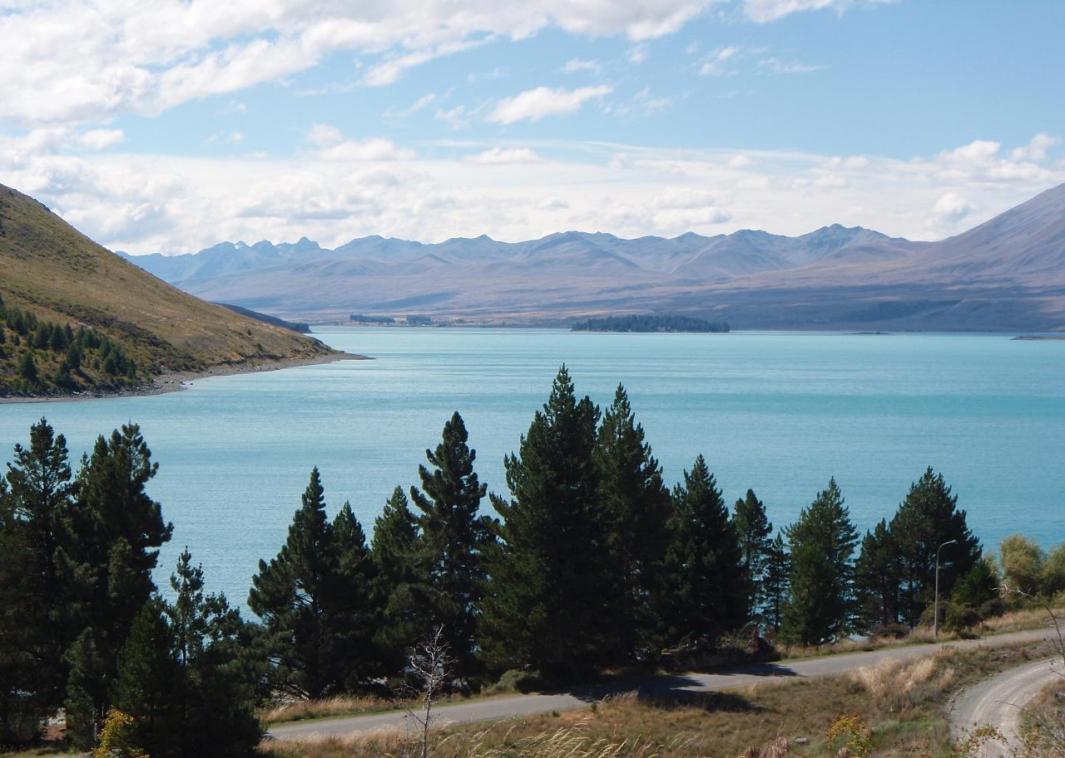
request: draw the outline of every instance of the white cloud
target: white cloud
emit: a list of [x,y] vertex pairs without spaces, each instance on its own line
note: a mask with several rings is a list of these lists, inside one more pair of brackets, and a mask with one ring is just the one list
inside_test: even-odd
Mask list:
[[468,157],[471,162],[483,164],[517,164],[538,162],[542,159],[535,151],[528,148],[500,148],[496,147]]
[[452,129],[457,130],[469,128],[471,115],[464,106],[459,105],[449,109],[438,109],[434,115],[434,118],[444,123]]
[[321,148],[336,145],[344,140],[344,136],[342,132],[334,126],[327,124],[318,123],[313,125],[309,131],[307,137],[308,141],[314,145]]
[[741,49],[737,46],[727,46],[718,48],[710,52],[703,60],[700,70],[700,75],[705,76],[712,76],[719,77],[731,72],[730,68],[726,65],[729,61],[734,59],[740,53]]
[[571,90],[550,88],[542,86],[522,92],[514,96],[500,100],[486,119],[491,122],[507,125],[525,120],[536,121],[549,116],[565,115],[577,111],[587,101],[601,98],[612,92],[612,86],[600,85]]
[[393,111],[386,111],[383,115],[388,118],[406,118],[418,112],[423,110],[437,100],[437,95],[434,93],[427,93],[419,98],[407,108]]
[[813,65],[796,62],[786,62],[774,57],[759,60],[759,67],[763,68],[776,74],[797,74],[814,72],[822,70],[826,67],[822,65]]
[[387,85],[413,66],[496,38],[524,39],[551,27],[585,37],[620,36],[637,43],[674,33],[706,8],[710,0],[643,0],[631,3],[563,2],[512,4],[502,8],[475,0],[397,0],[387,3],[311,3],[301,0],[215,2],[211,0],[160,0],[150,3],[130,3],[123,0],[56,0],[46,3],[6,3],[0,18],[0,48],[4,51],[0,89],[0,118],[25,125],[88,122],[127,113],[151,115],[191,100],[224,93],[234,93],[260,82],[273,81],[312,68],[333,52],[351,50],[365,56],[370,67],[362,80],[369,85]]
[[646,45],[641,44],[632,47],[626,52],[626,57],[629,62],[635,65],[641,64],[647,60],[649,53]]
[[316,148],[316,155],[324,160],[361,162],[376,161],[409,160],[415,157],[414,151],[400,147],[390,140],[381,138],[373,138],[365,140],[350,140],[336,127],[326,124],[314,124],[307,134],[307,141]]
[[956,223],[971,215],[975,209],[973,205],[957,192],[950,191],[943,194],[937,199],[932,209],[933,215],[938,222]]
[[775,21],[797,12],[824,10],[831,8],[841,13],[849,7],[858,3],[872,5],[890,3],[896,0],[743,0],[744,11],[748,18],[759,23],[765,23]]
[[85,147],[92,150],[102,150],[115,145],[123,141],[125,137],[123,130],[119,129],[94,129],[82,133],[79,138],[80,143]]
[[[467,141],[436,144],[426,156],[386,139],[355,140],[325,123],[308,133],[307,149],[294,157],[231,156],[209,160],[186,156],[85,152],[75,131],[42,130],[20,137],[0,136],[0,173],[4,183],[34,195],[91,236],[111,247],[139,252],[195,250],[226,239],[291,239],[304,234],[330,246],[367,233],[430,241],[484,233],[503,240],[531,239],[565,228],[600,229],[626,237],[691,231],[714,234],[747,227],[794,235],[832,222],[870,227],[894,235],[928,239],[954,234],[1065,180],[1065,167],[1015,161],[985,146],[902,160],[873,155],[831,155],[765,150],[679,150],[596,143],[535,143],[504,146]],[[526,149],[540,160],[498,163],[528,157]]]
[[601,69],[601,65],[598,60],[590,59],[583,59],[575,58],[568,61],[563,67],[563,72],[568,73],[589,72],[598,73]]
[[1040,132],[1033,136],[1028,145],[1014,149],[1011,153],[1011,158],[1016,161],[1030,160],[1033,161],[1041,161],[1045,160],[1049,151],[1060,143],[1060,139],[1045,132]]

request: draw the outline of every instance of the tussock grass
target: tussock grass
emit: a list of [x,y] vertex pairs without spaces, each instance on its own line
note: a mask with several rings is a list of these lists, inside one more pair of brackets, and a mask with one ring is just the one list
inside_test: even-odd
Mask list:
[[[633,692],[608,698],[595,704],[592,710],[556,713],[486,724],[453,726],[432,732],[432,754],[437,758],[504,758],[560,756],[571,758],[701,758],[708,756],[755,758],[834,755],[826,736],[840,715],[869,726],[873,755],[948,756],[954,752],[944,708],[954,692],[999,671],[1048,654],[1046,647],[1030,645],[961,651],[948,648],[926,658],[876,666],[845,676],[762,685],[726,693],[697,693],[680,690],[653,696]],[[343,740],[331,739],[302,743],[268,743],[261,749],[269,758],[400,758],[415,754],[413,735],[393,732]]]
[[1024,755],[1037,756],[1060,755],[1065,754],[1065,678],[1052,683],[1023,709],[1021,724],[1021,736],[1024,746]]
[[369,696],[360,697],[348,696],[339,696],[315,700],[297,700],[278,704],[259,712],[259,718],[263,723],[268,724],[354,715],[392,710],[405,707],[406,703],[388,699]]

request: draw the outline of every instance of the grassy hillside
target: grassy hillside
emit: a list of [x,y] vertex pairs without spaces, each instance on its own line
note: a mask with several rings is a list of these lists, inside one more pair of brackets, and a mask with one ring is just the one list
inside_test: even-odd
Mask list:
[[110,391],[147,384],[161,373],[179,371],[198,372],[220,367],[253,367],[279,361],[312,359],[333,352],[317,341],[241,315],[183,293],[94,243],[32,198],[0,185],[0,343],[0,396],[66,394],[81,391]]

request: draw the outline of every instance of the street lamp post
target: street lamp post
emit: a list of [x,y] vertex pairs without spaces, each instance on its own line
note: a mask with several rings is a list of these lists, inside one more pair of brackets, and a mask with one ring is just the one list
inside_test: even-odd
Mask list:
[[940,544],[936,552],[935,581],[934,611],[933,624],[933,638],[937,640],[938,634],[938,610],[939,588],[939,579],[940,551],[946,546],[957,543],[956,538]]

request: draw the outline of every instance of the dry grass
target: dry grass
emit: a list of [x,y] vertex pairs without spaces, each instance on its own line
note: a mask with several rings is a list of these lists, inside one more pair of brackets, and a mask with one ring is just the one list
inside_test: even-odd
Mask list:
[[[976,630],[981,633],[996,634],[1044,628],[1050,624],[1050,620],[1045,609],[1038,607],[1032,607],[1010,611],[1004,614],[984,620]],[[1054,614],[1061,618],[1065,617],[1065,608],[1054,608]]]
[[[468,725],[440,730],[433,735],[433,754],[436,758],[544,756],[567,756],[571,758],[622,758],[785,755],[820,756],[831,754],[825,737],[838,717],[846,715],[869,726],[873,755],[951,755],[953,748],[943,707],[953,692],[991,674],[1046,653],[1035,645],[1003,648],[941,651],[933,656],[898,664],[886,664],[846,676],[767,685],[724,693],[694,693],[678,690],[662,697],[631,693],[598,702],[591,711],[565,712],[499,722],[491,725]],[[401,757],[410,754],[411,739],[394,732],[353,739],[265,745],[264,754],[273,758]]]
[[1021,736],[1025,746],[1023,755],[1032,756],[1065,755],[1065,679],[1053,683],[1025,707],[1022,716]]
[[[904,637],[897,638],[889,637],[871,639],[867,638],[854,640],[849,639],[826,645],[816,646],[784,645],[778,646],[778,651],[783,659],[793,659],[860,652],[930,643],[937,640],[933,638],[931,628],[917,627]],[[940,632],[938,642],[948,642],[959,638],[956,633]]]
[[392,710],[405,707],[404,703],[383,698],[371,697],[338,696],[337,697],[315,700],[299,700],[281,704],[260,711],[259,716],[261,721],[267,724],[354,715]]

